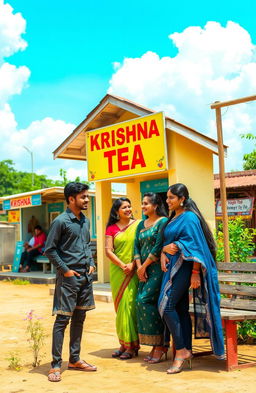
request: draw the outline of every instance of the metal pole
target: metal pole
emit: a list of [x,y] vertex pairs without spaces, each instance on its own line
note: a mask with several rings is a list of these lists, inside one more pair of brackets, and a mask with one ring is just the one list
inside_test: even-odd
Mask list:
[[33,152],[25,146],[22,147],[30,154],[31,158],[31,166],[32,174],[31,172],[32,187],[34,186],[34,167],[33,156]]
[[31,150],[31,160],[32,174],[32,187],[34,187],[34,166],[33,157],[33,153]]
[[225,258],[224,262],[230,262],[229,236],[228,225],[227,202],[226,190],[225,173],[224,155],[223,136],[222,127],[221,112],[221,108],[216,108],[216,119],[218,143],[219,163],[220,186],[220,190],[222,210],[223,227],[224,243],[224,252]]

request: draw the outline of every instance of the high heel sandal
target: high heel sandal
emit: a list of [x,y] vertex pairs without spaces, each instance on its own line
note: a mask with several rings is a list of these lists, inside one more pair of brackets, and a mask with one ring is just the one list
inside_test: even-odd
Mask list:
[[148,362],[152,359],[155,348],[156,347],[153,347],[150,353],[149,352],[149,356],[148,354],[144,359],[145,362]]
[[133,352],[126,352],[128,351],[123,352],[119,358],[122,360],[126,360],[131,359],[134,357],[138,356],[138,349],[134,349]]
[[179,367],[174,366],[170,367],[167,371],[167,374],[176,374],[181,372],[186,361],[190,369],[192,369],[192,361],[193,355],[190,356],[190,357],[183,359],[185,358],[175,358],[175,360],[182,361],[182,362]]
[[[168,348],[163,348],[161,349],[154,349],[153,356],[149,361],[148,359],[148,363],[151,364],[153,364],[161,362],[163,355],[165,355],[165,360],[167,360],[167,356]],[[155,357],[154,354],[157,353],[160,355],[157,357]]]
[[119,350],[114,351],[112,354],[112,358],[117,358],[121,356],[125,351],[125,348],[123,351],[119,349]]

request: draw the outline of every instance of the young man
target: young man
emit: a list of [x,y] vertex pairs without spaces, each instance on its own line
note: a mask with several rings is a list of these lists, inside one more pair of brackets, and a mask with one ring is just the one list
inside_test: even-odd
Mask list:
[[43,254],[46,239],[46,235],[43,231],[41,226],[40,225],[36,225],[34,229],[35,234],[33,238],[34,240],[33,245],[31,246],[27,246],[30,242],[26,244],[27,243],[24,244],[25,250],[22,254],[21,256],[20,267],[20,271],[23,272],[28,272],[31,268],[31,266],[33,262],[36,257]]
[[89,186],[81,183],[71,182],[66,185],[64,189],[64,193],[68,206],[65,212],[58,216],[53,222],[50,228],[45,249],[45,254],[57,269],[56,282],[53,309],[53,314],[57,314],[53,329],[52,354],[53,358],[48,377],[49,381],[53,382],[57,382],[61,380],[60,370],[62,362],[61,356],[65,329],[71,318],[70,333],[70,353],[68,369],[84,371],[97,371],[96,367],[87,363],[80,359],[80,347],[84,322],[87,311],[95,308],[92,288],[93,274],[95,267],[90,248],[90,242],[89,221],[81,211],[87,209],[89,200],[88,193]]

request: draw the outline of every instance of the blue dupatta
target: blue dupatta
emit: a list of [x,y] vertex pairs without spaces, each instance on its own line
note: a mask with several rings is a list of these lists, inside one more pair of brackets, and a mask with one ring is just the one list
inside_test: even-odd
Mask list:
[[166,227],[164,231],[164,245],[174,243],[178,246],[180,251],[174,255],[167,254],[169,260],[168,271],[164,273],[159,300],[159,312],[162,317],[172,288],[172,279],[181,266],[184,260],[193,262],[197,262],[201,264],[201,286],[197,289],[193,290],[194,298],[195,332],[195,338],[204,338],[209,337],[214,355],[220,359],[224,359],[224,347],[222,326],[220,312],[220,297],[217,268],[214,260],[211,254],[202,229],[199,218],[192,211],[187,211],[172,220]]

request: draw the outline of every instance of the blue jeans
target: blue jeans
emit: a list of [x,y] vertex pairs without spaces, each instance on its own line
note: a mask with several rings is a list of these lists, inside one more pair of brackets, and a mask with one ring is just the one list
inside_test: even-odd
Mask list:
[[165,309],[163,318],[172,336],[175,346],[177,350],[185,348],[191,351],[192,345],[192,325],[190,316],[189,311],[189,291],[193,262],[186,262],[184,260],[182,265],[178,271],[174,276],[172,280],[172,285],[167,305]]

